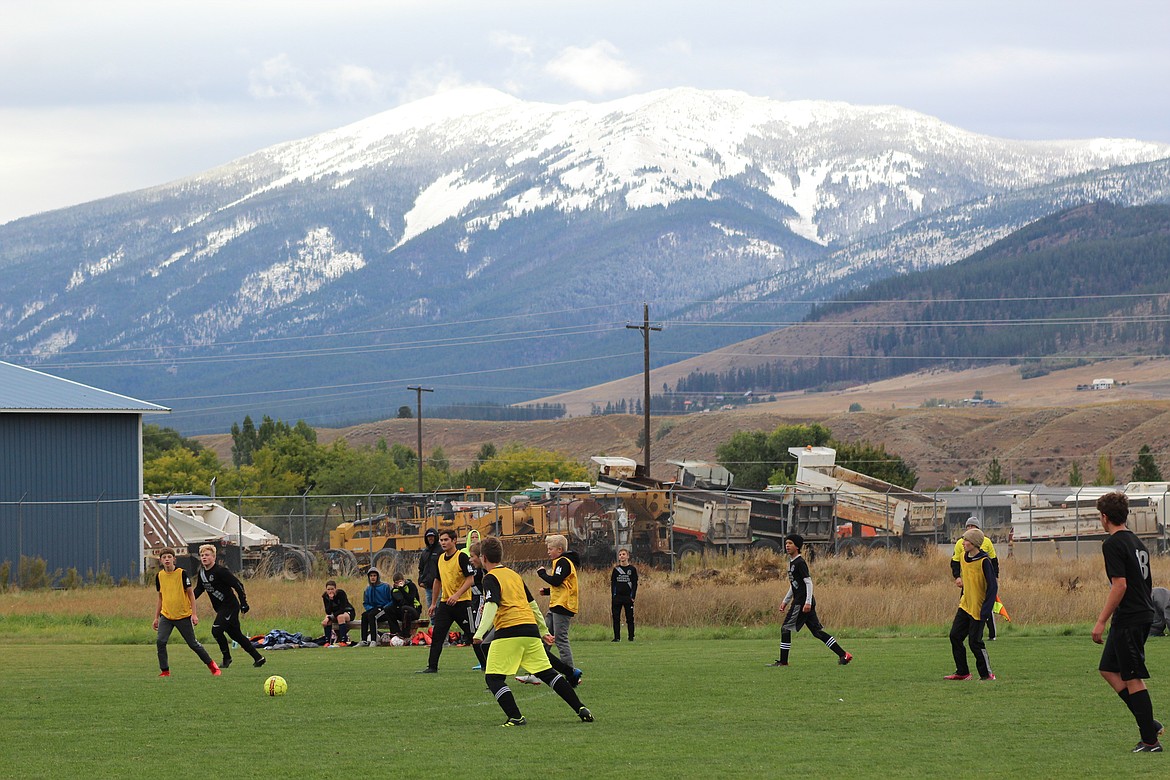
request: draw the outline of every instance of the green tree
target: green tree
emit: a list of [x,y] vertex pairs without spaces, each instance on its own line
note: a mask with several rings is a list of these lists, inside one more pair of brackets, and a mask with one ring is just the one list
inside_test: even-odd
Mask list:
[[174,429],[153,424],[145,424],[143,428],[143,455],[144,463],[151,460],[168,451],[181,448],[186,449],[193,453],[197,453],[203,450],[203,445],[196,440],[184,437]]
[[836,463],[844,467],[908,489],[913,489],[917,481],[916,472],[899,457],[888,453],[883,445],[874,446],[866,442],[855,444],[833,442],[831,445],[837,450]]
[[397,416],[398,419],[413,419],[413,414],[411,408],[406,405],[398,407]]
[[213,452],[205,449],[196,453],[184,447],[178,447],[158,454],[143,464],[143,488],[146,493],[153,494],[180,493],[195,493],[202,494],[207,492],[212,478],[222,477],[224,470]]
[[250,415],[246,415],[241,424],[232,423],[231,434],[233,442],[232,449],[232,463],[238,468],[242,466],[251,464],[253,452],[258,448],[257,433]]
[[1073,461],[1071,465],[1068,480],[1069,478],[1069,485],[1073,487],[1079,487],[1083,485],[1083,479],[1078,462]]
[[1004,474],[1002,468],[997,458],[993,457],[989,464],[985,473],[985,479],[984,484],[993,485],[998,485],[1005,484]]
[[521,490],[530,487],[533,481],[550,481],[558,479],[564,481],[588,480],[588,471],[584,465],[571,461],[559,453],[511,443],[481,465],[480,472],[487,485],[504,490]]
[[758,431],[740,431],[735,433],[730,440],[716,448],[716,461],[734,475],[736,487],[761,490],[769,484],[791,483],[795,476],[795,461],[788,453],[789,447],[822,446],[829,442],[831,433],[827,428],[818,424],[780,426],[768,435]]
[[1144,445],[1140,448],[1137,462],[1133,468],[1131,480],[1135,482],[1158,482],[1163,481],[1161,473],[1154,459],[1151,449],[1148,445]]
[[1097,475],[1094,486],[1110,486],[1115,484],[1115,480],[1112,462],[1110,456],[1103,454],[1098,457]]

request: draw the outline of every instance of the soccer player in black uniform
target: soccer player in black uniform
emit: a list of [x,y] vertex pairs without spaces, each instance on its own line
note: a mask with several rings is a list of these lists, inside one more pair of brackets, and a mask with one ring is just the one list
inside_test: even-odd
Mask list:
[[438,536],[443,552],[438,561],[438,578],[433,581],[434,600],[429,609],[432,626],[432,639],[427,667],[417,673],[438,673],[438,663],[447,634],[452,624],[457,622],[466,638],[472,636],[471,588],[474,582],[475,571],[468,555],[457,548],[455,530],[443,529]]
[[[1154,618],[1149,551],[1128,527],[1128,497],[1122,492],[1111,492],[1099,498],[1096,504],[1103,530],[1109,535],[1102,544],[1106,574],[1110,582],[1109,594],[1091,634],[1093,642],[1104,645],[1099,667],[1100,673],[1130,710],[1140,731],[1140,741],[1131,752],[1163,752],[1158,736],[1164,731],[1161,723],[1154,719],[1152,702],[1144,681],[1150,676],[1145,663],[1144,645]],[[1112,619],[1107,639],[1103,638],[1107,622]]]
[[838,656],[838,663],[842,665],[850,663],[853,656],[838,645],[834,637],[825,632],[816,614],[813,586],[808,566],[800,553],[804,539],[798,534],[790,534],[785,539],[785,549],[790,558],[789,575],[790,587],[780,606],[780,611],[786,613],[782,627],[780,657],[767,665],[773,667],[788,666],[792,634],[807,626],[811,634],[822,642]]
[[618,551],[618,562],[611,572],[611,582],[613,642],[620,642],[620,631],[621,615],[624,610],[626,618],[628,641],[634,641],[635,630],[634,613],[634,605],[638,584],[638,569],[630,563],[629,550],[623,549]]
[[486,684],[509,719],[502,726],[515,727],[528,725],[507,685],[507,678],[523,666],[539,678],[563,699],[583,722],[593,722],[594,716],[581,702],[567,679],[551,668],[544,647],[554,641],[532,595],[519,574],[502,565],[503,545],[497,537],[487,537],[481,544],[482,559],[487,570],[483,579],[483,618],[472,641],[480,643],[490,628],[495,632],[485,669]]
[[212,633],[222,652],[221,668],[228,668],[232,662],[228,640],[229,635],[252,657],[255,667],[262,667],[266,661],[242,630],[239,617],[240,613],[246,613],[250,610],[242,583],[231,571],[216,562],[216,549],[213,545],[207,544],[200,547],[201,566],[197,576],[194,592],[196,598],[203,592],[207,593],[217,614],[212,626]]

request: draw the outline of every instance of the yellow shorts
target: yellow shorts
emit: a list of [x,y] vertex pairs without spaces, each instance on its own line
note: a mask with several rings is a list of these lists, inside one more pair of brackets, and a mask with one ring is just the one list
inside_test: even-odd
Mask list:
[[497,638],[490,642],[485,674],[514,675],[521,666],[531,673],[536,673],[551,668],[542,640],[537,637],[521,637]]

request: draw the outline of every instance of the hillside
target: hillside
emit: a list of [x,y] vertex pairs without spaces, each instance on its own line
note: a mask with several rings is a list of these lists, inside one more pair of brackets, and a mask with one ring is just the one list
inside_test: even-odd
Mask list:
[[[1122,207],[1097,202],[1041,219],[955,264],[887,279],[823,304],[802,322],[652,371],[651,386],[657,395],[665,386],[674,393],[663,404],[721,393],[734,395],[855,385],[919,371],[954,370],[1003,361],[1028,362],[1031,374],[1119,355],[1149,356],[1166,354],[1170,346],[1166,281],[1170,276],[1170,206]],[[640,374],[598,386],[542,398],[544,402],[564,404],[570,414],[588,414],[595,405],[642,396]]]
[[[672,474],[666,459],[713,459],[716,447],[738,430],[772,430],[779,425],[815,421],[827,425],[840,440],[881,443],[912,465],[919,475],[918,489],[945,488],[970,476],[982,477],[992,456],[998,459],[1010,481],[1064,483],[1073,460],[1091,480],[1099,455],[1111,456],[1118,479],[1125,480],[1143,443],[1151,446],[1164,473],[1170,473],[1170,363],[1165,360],[1119,360],[1065,370],[1023,381],[1015,368],[1000,366],[957,372],[939,371],[906,376],[844,391],[784,394],[775,401],[735,410],[652,419],[652,473],[665,479]],[[467,464],[485,442],[503,445],[512,442],[558,451],[584,462],[597,453],[641,458],[636,443],[643,424],[640,416],[610,415],[524,423],[495,423],[424,419],[424,451],[441,446],[456,467]],[[356,446],[371,446],[379,440],[416,447],[416,421],[394,419],[342,429],[320,429],[318,438],[325,443],[341,436]],[[928,398],[963,399],[978,391],[1006,405],[994,408],[921,408]],[[1107,375],[1127,384],[1108,391],[1076,391],[1076,386]],[[230,461],[230,436],[198,437]],[[849,413],[851,403],[860,403],[863,411]]]

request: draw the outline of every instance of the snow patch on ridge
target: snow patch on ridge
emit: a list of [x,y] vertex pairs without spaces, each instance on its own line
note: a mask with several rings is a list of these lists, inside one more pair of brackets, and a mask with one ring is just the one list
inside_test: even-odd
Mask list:
[[481,181],[462,181],[462,172],[454,171],[441,177],[422,191],[416,199],[413,207],[404,215],[405,229],[402,237],[394,248],[398,248],[413,238],[459,215],[473,202],[490,197],[500,191],[502,185],[494,177]]

